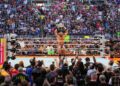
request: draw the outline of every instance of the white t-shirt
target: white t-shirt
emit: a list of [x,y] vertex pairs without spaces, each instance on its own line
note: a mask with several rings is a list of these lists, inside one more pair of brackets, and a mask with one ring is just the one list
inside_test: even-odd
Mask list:
[[90,76],[95,73],[96,73],[96,70],[94,69],[90,69],[89,71],[88,69],[87,75]]
[[50,46],[47,46],[46,50],[49,51],[50,50]]
[[8,51],[8,56],[11,57],[12,57],[12,52],[10,51]]
[[19,45],[20,43],[21,48],[24,48],[25,46],[25,45],[24,41],[18,41]]

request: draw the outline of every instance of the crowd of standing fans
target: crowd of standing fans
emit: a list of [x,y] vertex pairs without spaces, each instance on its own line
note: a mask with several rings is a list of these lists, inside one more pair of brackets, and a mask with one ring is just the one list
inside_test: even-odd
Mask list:
[[93,57],[94,63],[93,61],[92,63],[88,57],[84,60],[86,61],[85,64],[83,63],[81,58],[78,58],[76,55],[76,58],[72,59],[71,60],[71,65],[68,65],[67,61],[68,60],[63,57],[59,58],[59,62],[56,61],[51,64],[50,67],[46,67],[44,66],[44,62],[39,60],[38,61],[34,58],[30,60],[30,65],[26,67],[24,67],[24,63],[22,61],[14,66],[15,67],[10,66],[12,65],[6,61],[3,66],[3,67],[0,71],[0,86],[120,86],[120,68],[119,70],[120,63],[118,63],[118,67],[114,67],[114,62],[112,61],[109,62],[109,66],[107,67],[104,65],[100,63],[96,62],[95,57]]
[[[88,0],[55,0],[51,5],[47,6],[45,5],[41,6],[37,6],[29,1],[30,0],[0,0],[0,19],[1,17],[0,24],[0,30],[1,36],[6,35],[4,34],[14,33],[18,35],[19,36],[46,36],[50,34],[53,34],[57,24],[62,23],[63,23],[68,30],[69,30],[69,34],[80,34],[84,35],[88,34],[92,35],[100,33],[99,34],[109,35],[107,36],[112,37],[113,37],[117,34],[115,33],[120,31],[119,27],[120,29],[119,23],[120,25],[120,9],[119,0],[117,0],[112,1],[108,0],[108,2],[101,4],[95,4],[87,3],[83,2]],[[87,1],[91,1],[93,0],[89,0]]]

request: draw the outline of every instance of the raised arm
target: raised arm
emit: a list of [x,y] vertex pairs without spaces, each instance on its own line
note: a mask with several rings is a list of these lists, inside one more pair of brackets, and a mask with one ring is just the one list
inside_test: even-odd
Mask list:
[[68,34],[68,30],[66,30],[65,35],[66,36]]
[[95,56],[93,56],[93,61],[96,65],[97,62]]
[[55,35],[57,36],[58,35],[57,30],[57,28],[54,32]]

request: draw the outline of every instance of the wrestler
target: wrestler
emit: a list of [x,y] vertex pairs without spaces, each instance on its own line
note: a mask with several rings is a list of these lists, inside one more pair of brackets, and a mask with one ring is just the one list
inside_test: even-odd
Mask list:
[[58,45],[58,49],[57,47],[59,55],[61,55],[65,54],[64,40],[66,35],[68,34],[68,30],[62,25],[59,25],[55,31],[55,33]]

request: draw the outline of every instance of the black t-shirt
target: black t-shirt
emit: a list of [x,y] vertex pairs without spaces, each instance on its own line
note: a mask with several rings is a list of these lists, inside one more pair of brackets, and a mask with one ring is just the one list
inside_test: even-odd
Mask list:
[[73,65],[70,65],[69,68],[70,71],[74,70],[73,69]]
[[83,62],[80,62],[79,65],[79,69],[82,75],[83,73],[84,75],[84,66]]
[[105,83],[101,83],[97,86],[107,86],[109,85]]
[[69,66],[65,65],[62,67],[62,72],[64,77],[65,76],[69,73],[68,67]]
[[46,78],[41,76],[37,78],[35,84],[36,82],[36,86],[42,86],[44,82],[45,79]]
[[35,83],[36,81],[36,80],[41,74],[41,68],[34,68],[32,72],[33,80]]
[[109,80],[113,75],[113,73],[111,72],[104,72],[104,74],[106,78],[106,82],[109,82]]
[[37,86],[42,86],[43,83],[46,77],[46,71],[43,70],[45,69],[39,68],[36,69],[32,72],[33,76],[33,80],[36,85]]
[[56,79],[56,86],[63,86],[64,84],[64,78],[61,74],[61,76],[57,76]]
[[91,81],[85,86],[98,86],[97,82],[93,81]]
[[20,73],[18,74],[17,75],[13,77],[12,81],[17,84],[21,82],[22,81],[28,81],[29,82],[28,76],[24,74]]
[[100,84],[100,80],[99,79],[100,75],[102,75],[102,73],[98,73],[97,76],[98,76],[97,79],[97,83]]

